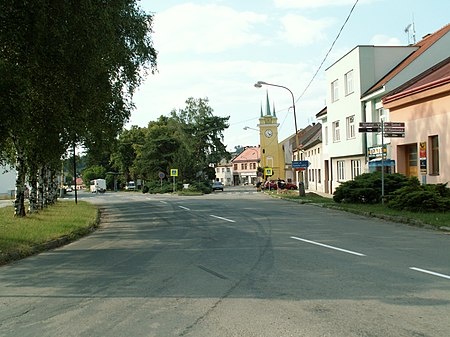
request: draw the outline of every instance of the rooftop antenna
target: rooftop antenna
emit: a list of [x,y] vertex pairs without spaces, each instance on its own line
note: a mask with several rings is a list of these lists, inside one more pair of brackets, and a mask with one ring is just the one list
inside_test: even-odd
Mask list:
[[412,17],[412,23],[409,24],[405,27],[404,32],[407,33],[408,37],[408,43],[409,45],[417,43],[416,42],[416,36],[414,20],[414,14]]

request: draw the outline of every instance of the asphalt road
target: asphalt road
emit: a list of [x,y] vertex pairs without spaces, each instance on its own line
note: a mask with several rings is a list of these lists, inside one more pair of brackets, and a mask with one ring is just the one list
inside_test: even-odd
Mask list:
[[249,189],[230,189],[201,197],[156,196],[137,193],[81,194],[80,199],[87,198],[99,205],[104,213],[101,228],[89,236],[62,248],[35,256],[0,268],[0,336],[7,336],[324,336],[341,337],[358,336],[407,337],[450,336],[450,236],[444,233],[363,217],[310,205],[301,205],[268,197]]

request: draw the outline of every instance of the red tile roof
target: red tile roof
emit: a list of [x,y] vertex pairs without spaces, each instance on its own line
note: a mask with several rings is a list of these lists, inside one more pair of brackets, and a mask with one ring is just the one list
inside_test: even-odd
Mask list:
[[412,46],[420,47],[415,51],[413,52],[401,62],[385,76],[368,90],[363,96],[367,95],[374,92],[378,90],[410,64],[422,54],[437,41],[450,31],[450,24],[448,24],[439,30],[432,34],[425,36],[422,40]]
[[394,91],[390,92],[389,95],[382,99],[384,104],[409,95],[415,93],[435,87],[445,84],[450,83],[450,57],[445,60],[432,67],[414,78],[398,88]]
[[237,162],[241,162],[258,161],[260,158],[260,148],[258,147],[248,147],[236,157],[232,160],[233,163]]

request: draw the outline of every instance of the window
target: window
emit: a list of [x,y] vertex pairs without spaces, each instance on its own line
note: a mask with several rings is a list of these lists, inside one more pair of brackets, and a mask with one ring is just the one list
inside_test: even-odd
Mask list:
[[344,169],[345,165],[345,161],[337,161],[338,181],[344,181],[345,179],[345,173]]
[[324,131],[325,145],[328,145],[328,126],[325,126]]
[[233,167],[234,170],[238,170],[238,165],[236,164],[234,164]]
[[345,95],[348,95],[354,92],[353,85],[353,70],[352,70],[347,73],[346,73],[344,77],[345,79]]
[[435,136],[431,136],[430,139],[431,150],[430,157],[431,155],[430,161],[431,165],[430,170],[430,174],[433,175],[439,175],[439,144],[438,137],[437,135]]
[[333,103],[339,99],[338,80],[336,80],[331,83],[331,99]]
[[318,169],[318,183],[321,183],[321,169]]
[[335,121],[334,123],[333,121],[333,142],[339,142],[340,140],[340,128],[339,121]]
[[354,114],[353,116],[347,117],[346,121],[347,125],[347,139],[351,139],[355,138],[355,129]]
[[352,179],[353,179],[361,174],[361,161],[359,160],[353,160],[351,161]]

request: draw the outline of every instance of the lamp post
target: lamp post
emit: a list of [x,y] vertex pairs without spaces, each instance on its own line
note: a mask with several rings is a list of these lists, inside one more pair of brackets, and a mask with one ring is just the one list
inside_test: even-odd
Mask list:
[[[299,145],[298,131],[297,124],[296,111],[295,104],[295,100],[293,92],[288,88],[284,86],[276,84],[264,82],[265,81],[259,81],[254,84],[255,88],[260,88],[264,85],[277,87],[285,89],[291,94],[292,100],[292,105],[294,116],[295,133],[296,145],[296,149],[298,149]],[[305,196],[304,186],[303,186],[302,182],[299,182],[299,195],[301,196]],[[298,157],[297,159],[299,160],[299,151],[297,151]]]

